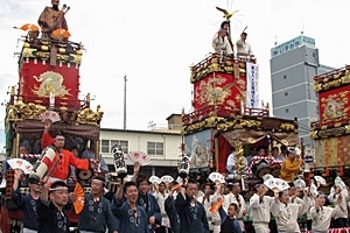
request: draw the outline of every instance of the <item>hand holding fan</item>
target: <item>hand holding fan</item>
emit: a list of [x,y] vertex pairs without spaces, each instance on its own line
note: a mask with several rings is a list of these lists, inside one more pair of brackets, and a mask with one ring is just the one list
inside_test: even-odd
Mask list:
[[323,177],[319,176],[314,176],[314,178],[318,184],[325,185],[327,184],[325,179]]
[[84,206],[84,191],[81,185],[77,182],[75,185],[74,192],[76,195],[76,199],[74,203],[73,204],[75,211],[76,214],[78,214],[83,210]]
[[168,183],[170,183],[174,181],[174,178],[173,177],[168,175],[165,175],[160,178],[161,180],[161,182]]
[[275,177],[270,174],[266,174],[262,177],[264,182],[270,179],[274,178]]
[[132,181],[133,177],[132,175],[126,175],[125,179],[124,177],[124,182],[128,182]]
[[306,183],[303,179],[299,178],[297,179],[293,182],[294,184],[294,186],[299,187],[306,187]]
[[23,159],[18,158],[14,158],[12,159],[7,160],[7,162],[12,169],[18,169],[22,170],[25,174],[28,174],[32,171],[33,167],[34,166],[27,161]]
[[221,199],[216,202],[216,203],[211,206],[210,211],[212,213],[218,211],[220,207],[221,207],[224,202],[224,200],[222,197]]
[[151,160],[149,156],[143,152],[137,151],[132,151],[128,153],[128,157],[133,163],[137,162],[141,165],[139,166],[144,166],[150,164],[151,162]]
[[314,196],[316,196],[318,193],[316,185],[312,182],[310,185],[310,194]]
[[42,120],[49,120],[53,123],[61,120],[61,119],[58,113],[54,111],[49,110],[51,111],[46,111],[42,113],[41,114],[40,116]]
[[183,179],[179,176],[178,176],[175,181],[177,184],[174,185],[171,189],[171,191],[174,191],[181,187],[183,183]]
[[209,178],[212,182],[217,183],[223,184],[226,183],[225,179],[223,175],[217,172],[213,172],[209,174]]
[[157,176],[154,175],[149,178],[149,182],[151,182],[153,184],[157,183],[160,184],[161,183],[161,179]]
[[339,187],[341,190],[345,190],[346,188],[346,186],[342,179],[341,179],[338,175],[335,179],[334,185]]
[[264,183],[268,188],[275,192],[280,192],[286,190],[290,187],[287,182],[279,178],[273,178],[266,180]]

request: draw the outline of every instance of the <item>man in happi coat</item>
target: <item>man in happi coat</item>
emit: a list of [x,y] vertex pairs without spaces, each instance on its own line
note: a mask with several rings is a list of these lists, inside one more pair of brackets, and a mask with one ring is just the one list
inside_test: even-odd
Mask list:
[[196,194],[198,189],[198,185],[195,180],[189,180],[188,182],[184,181],[184,187],[178,195],[175,201],[175,207],[179,215],[180,219],[180,233],[210,233],[209,224],[207,218],[206,213],[202,204],[195,199]]
[[112,210],[113,214],[117,217],[119,224],[119,229],[124,233],[149,233],[148,224],[148,218],[145,209],[142,207],[137,205],[138,196],[139,194],[137,185],[135,182],[131,181],[125,183],[121,180],[121,185],[118,189],[112,201]]

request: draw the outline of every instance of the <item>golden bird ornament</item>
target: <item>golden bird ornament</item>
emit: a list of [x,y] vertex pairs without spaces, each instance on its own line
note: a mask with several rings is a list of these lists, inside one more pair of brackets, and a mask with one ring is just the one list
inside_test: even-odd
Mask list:
[[216,9],[224,13],[224,16],[222,17],[226,18],[227,21],[230,21],[230,19],[233,15],[239,11],[239,10],[234,11],[230,13],[231,12],[229,12],[225,9],[218,7],[216,7]]

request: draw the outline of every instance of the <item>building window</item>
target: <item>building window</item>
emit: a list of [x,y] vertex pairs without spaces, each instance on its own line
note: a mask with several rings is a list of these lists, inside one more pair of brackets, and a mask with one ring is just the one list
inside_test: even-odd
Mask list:
[[111,140],[111,147],[115,146],[116,145],[120,146],[124,154],[125,154],[129,152],[128,149],[128,141],[118,140]]
[[116,145],[121,146],[122,149],[124,153],[128,153],[128,141],[118,140],[101,140],[100,151],[103,153],[112,153],[112,147]]
[[284,96],[288,96],[288,92],[286,92],[285,91]]
[[161,142],[147,142],[147,154],[150,155],[164,155],[163,147],[163,143]]
[[109,144],[109,140],[101,140],[100,149],[101,152],[104,153],[109,153],[110,149],[109,146],[110,148]]
[[285,75],[284,74],[283,79],[286,79],[287,77],[287,75]]
[[289,109],[288,108],[284,110],[286,111],[284,112],[289,113]]

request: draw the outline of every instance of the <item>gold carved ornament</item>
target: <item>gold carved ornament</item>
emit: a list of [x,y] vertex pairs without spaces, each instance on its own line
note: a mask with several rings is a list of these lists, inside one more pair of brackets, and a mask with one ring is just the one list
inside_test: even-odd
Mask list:
[[242,142],[239,141],[235,143],[236,157],[237,175],[237,179],[240,180],[245,166],[244,150],[243,147]]
[[56,72],[48,71],[43,73],[39,76],[40,77],[34,76],[33,77],[36,81],[40,83],[39,87],[34,86],[34,93],[39,97],[50,97],[50,93],[54,93],[54,96],[63,97],[67,95],[67,96],[71,96],[70,92],[69,94],[69,89],[66,88],[63,84],[64,79],[62,75]]

